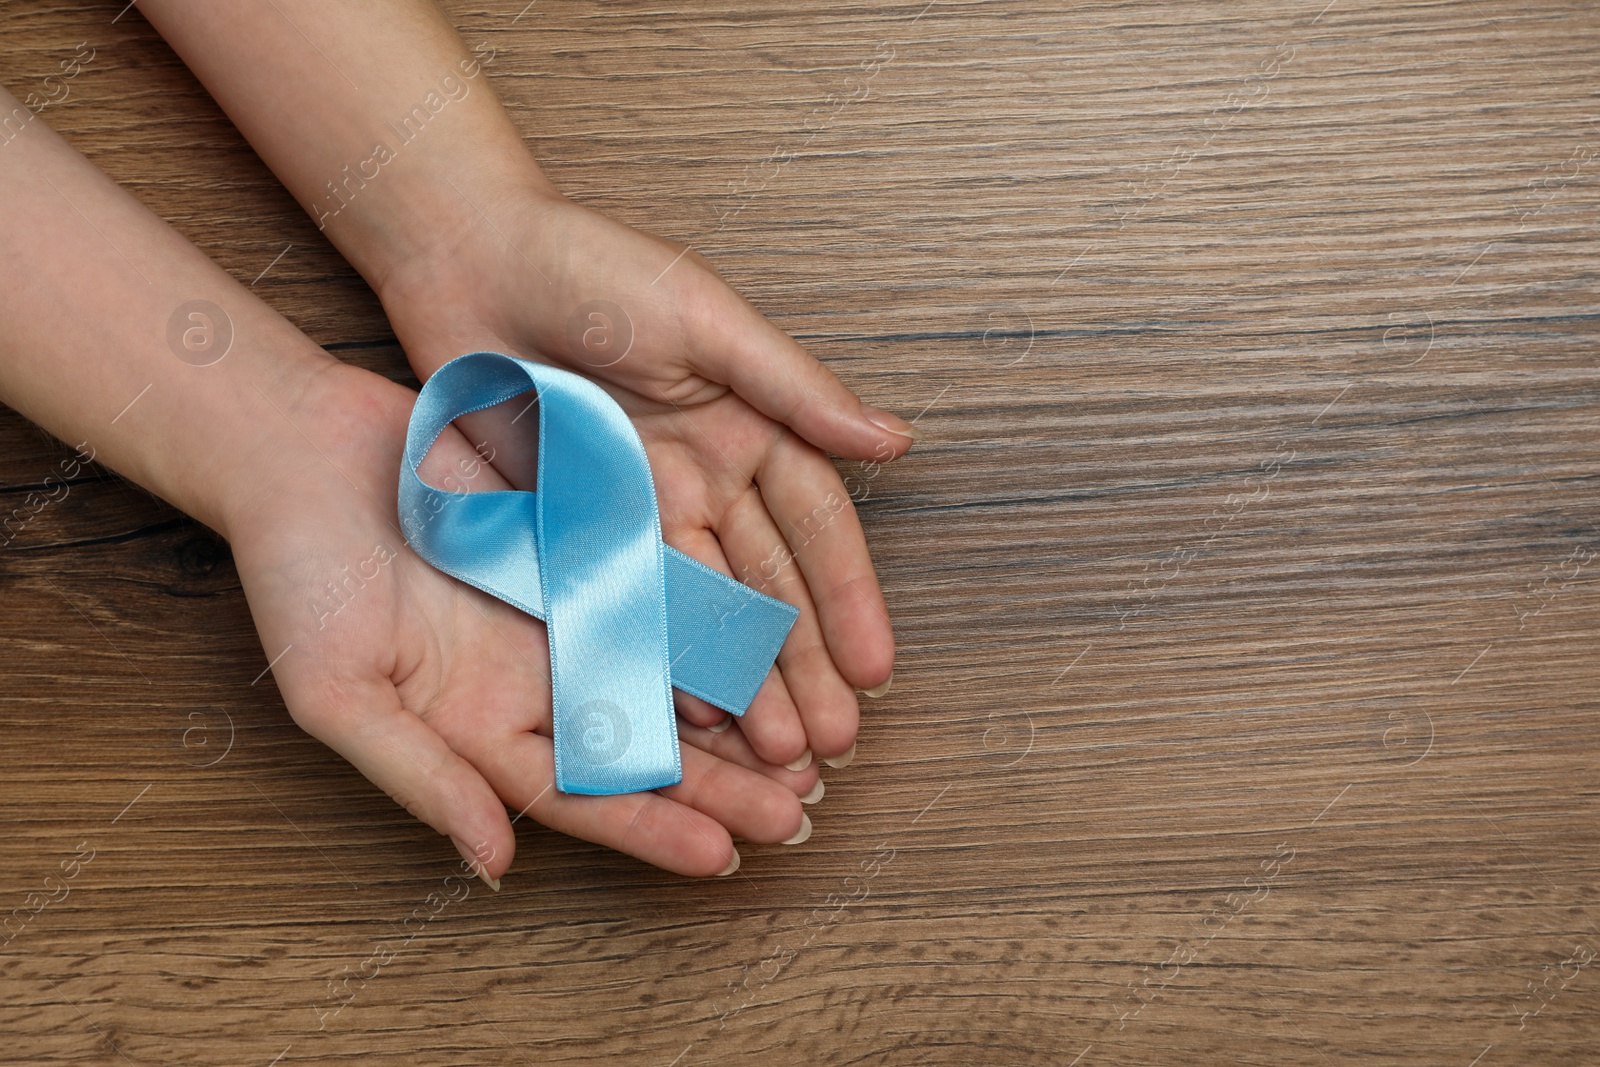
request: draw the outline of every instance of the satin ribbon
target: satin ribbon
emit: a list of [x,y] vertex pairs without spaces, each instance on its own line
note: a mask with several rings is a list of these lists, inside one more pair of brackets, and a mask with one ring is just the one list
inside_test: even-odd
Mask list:
[[[545,621],[550,641],[556,787],[566,793],[615,794],[659,788],[682,780],[672,687],[740,716],[761,686],[798,612],[663,544],[657,502],[644,448],[630,420],[608,393],[578,375],[494,352],[462,355],[438,370],[424,386],[412,412],[400,476],[399,503],[402,532],[413,549],[431,565]],[[423,483],[416,469],[441,432],[457,417],[516,397],[532,388],[538,392],[538,462],[535,491],[449,492]]]

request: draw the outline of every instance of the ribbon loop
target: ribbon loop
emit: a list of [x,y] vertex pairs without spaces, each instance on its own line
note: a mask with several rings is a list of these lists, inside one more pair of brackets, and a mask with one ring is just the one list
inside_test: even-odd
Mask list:
[[[400,478],[400,519],[405,539],[427,563],[546,622],[549,636],[557,787],[567,793],[608,794],[655,789],[682,780],[671,688],[676,687],[739,716],[749,707],[798,612],[664,545],[649,462],[633,425],[610,395],[580,376],[491,351],[459,356],[427,381],[412,412]],[[536,490],[455,493],[428,486],[416,467],[452,420],[510,399],[533,388],[539,393],[539,446]]]

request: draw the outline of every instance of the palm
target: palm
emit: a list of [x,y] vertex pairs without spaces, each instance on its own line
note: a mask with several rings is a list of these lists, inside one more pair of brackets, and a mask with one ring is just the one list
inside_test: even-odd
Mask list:
[[[346,410],[366,413],[323,467],[303,472],[296,501],[260,501],[259,518],[234,545],[241,578],[266,649],[288,706],[300,724],[337,750],[416,815],[458,840],[496,872],[509,863],[514,845],[506,807],[567,833],[595,840],[680,873],[713,874],[728,863],[730,833],[760,841],[782,840],[801,823],[794,792],[809,787],[808,776],[765,767],[740,740],[685,726],[684,782],[660,793],[598,798],[569,796],[553,790],[548,652],[542,623],[433,569],[407,548],[395,524],[395,461],[403,441],[412,393],[373,376],[349,372],[365,394]],[[472,471],[473,488],[506,488],[491,469],[479,464],[463,436],[449,431],[424,463],[425,478]]]
[[[910,443],[867,422],[859,400],[723,283],[697,255],[566,202],[491,206],[494,229],[461,235],[440,257],[450,265],[388,280],[384,303],[412,361],[423,375],[462,352],[489,349],[563,365],[597,379],[633,417],[650,459],[661,507],[665,540],[682,551],[800,608],[801,615],[774,671],[740,725],[757,753],[776,764],[805,759],[809,747],[828,757],[850,751],[859,721],[854,689],[881,685],[889,675],[893,652],[892,634],[859,523],[837,472],[817,444],[857,458],[893,459]],[[534,479],[532,419],[522,420],[523,400],[457,420],[474,440],[492,448],[497,472],[515,486],[531,489]],[[703,726],[719,722],[722,713],[681,695],[680,712]]]

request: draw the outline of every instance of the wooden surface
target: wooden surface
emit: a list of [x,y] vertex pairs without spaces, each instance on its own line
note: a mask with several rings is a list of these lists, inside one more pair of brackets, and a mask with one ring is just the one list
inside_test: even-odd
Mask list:
[[[224,543],[111,475],[86,472],[0,551],[0,913],[61,892],[0,949],[0,1061],[33,1064],[1365,1064],[1577,1064],[1600,1059],[1600,700],[1600,295],[1600,14],[1586,2],[1102,3],[700,4],[499,0],[448,5],[467,40],[497,49],[490,76],[556,180],[574,197],[702,250],[760,306],[873,401],[920,417],[927,442],[873,479],[863,509],[901,647],[893,692],[869,709],[855,765],[833,772],[806,845],[750,849],[731,880],[690,882],[526,824],[504,892],[438,902],[454,852],[290,722],[272,685]],[[96,57],[46,119],[323,345],[396,378],[407,372],[377,304],[139,15],[116,2],[11,0],[0,9],[0,75],[19,97],[86,39]],[[0,411],[0,499],[18,508],[69,453]]]

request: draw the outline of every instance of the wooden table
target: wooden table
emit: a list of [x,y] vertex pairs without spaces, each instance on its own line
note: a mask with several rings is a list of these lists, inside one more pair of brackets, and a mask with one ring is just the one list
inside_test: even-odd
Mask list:
[[[961,3],[767,5],[499,0],[448,5],[468,42],[494,48],[490,76],[556,180],[575,198],[693,246],[872,401],[919,417],[928,437],[905,462],[871,474],[864,512],[901,647],[893,692],[869,707],[856,764],[834,772],[805,846],[749,848],[736,878],[692,882],[530,826],[503,892],[437,903],[454,852],[291,722],[271,683],[225,543],[112,475],[86,471],[0,550],[0,912],[33,916],[0,947],[0,1060],[30,1064],[1289,1064],[1578,1064],[1600,1058],[1599,864],[1600,282],[1600,12],[1590,3],[1245,2],[1225,5]],[[408,374],[379,306],[138,13],[109,2],[13,0],[0,9],[0,74],[20,96],[85,41],[95,57],[44,116],[101,166],[325,346],[398,379]],[[0,413],[0,501],[19,508],[70,453],[9,412]],[[34,915],[27,905],[58,883],[69,891]]]

